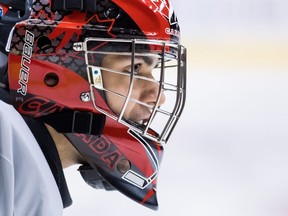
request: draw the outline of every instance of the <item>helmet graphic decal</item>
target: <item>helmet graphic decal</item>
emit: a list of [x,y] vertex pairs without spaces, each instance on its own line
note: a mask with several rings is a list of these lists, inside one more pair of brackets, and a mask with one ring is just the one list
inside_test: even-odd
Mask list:
[[170,3],[168,1],[164,0],[151,0],[151,1],[154,6],[154,8],[152,8],[154,11],[159,13],[164,17],[169,20],[170,20],[171,12],[172,14],[173,10],[170,10]]

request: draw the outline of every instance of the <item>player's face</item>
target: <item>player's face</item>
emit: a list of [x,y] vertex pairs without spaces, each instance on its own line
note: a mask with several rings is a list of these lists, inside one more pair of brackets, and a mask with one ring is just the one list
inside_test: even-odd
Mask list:
[[[140,101],[149,105],[152,107],[155,105],[158,96],[159,86],[157,83],[149,81],[142,79],[135,79],[131,95],[131,98]],[[127,76],[106,71],[102,71],[102,75],[104,83],[104,88],[110,91],[115,92],[122,95],[127,95],[130,82],[130,76]],[[102,61],[102,67],[111,69],[117,71],[130,74],[131,68],[131,56],[115,55],[106,55]],[[127,120],[131,120],[135,122],[142,123],[148,120],[150,116],[152,109],[132,101],[130,100],[124,113],[124,118]],[[133,65],[135,75],[143,76],[147,78],[154,79],[152,73],[158,62],[158,59],[154,57],[136,57]],[[106,96],[107,102],[112,111],[118,115],[120,113],[125,100],[124,98],[108,92],[106,92]],[[159,106],[165,102],[165,97],[162,91],[161,93]]]

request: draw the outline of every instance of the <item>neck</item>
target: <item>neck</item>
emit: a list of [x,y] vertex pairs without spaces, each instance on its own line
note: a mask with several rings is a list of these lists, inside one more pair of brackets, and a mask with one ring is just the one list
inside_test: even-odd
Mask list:
[[58,132],[53,128],[50,126],[46,124],[45,125],[49,132],[56,146],[61,162],[63,168],[66,168],[76,164],[82,164],[84,160],[83,158],[75,148],[63,134]]

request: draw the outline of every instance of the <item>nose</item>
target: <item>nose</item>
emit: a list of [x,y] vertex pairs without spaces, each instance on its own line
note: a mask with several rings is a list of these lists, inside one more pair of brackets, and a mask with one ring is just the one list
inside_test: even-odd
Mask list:
[[166,101],[166,97],[164,93],[164,91],[162,88],[161,90],[159,104],[159,106],[163,105]]
[[[144,83],[142,87],[141,101],[145,102],[146,103],[155,105],[159,99],[158,106],[164,105],[163,104],[165,103],[166,99],[164,92],[164,89],[160,87],[159,83],[156,82],[152,75],[148,78],[150,78],[155,81],[155,82],[143,80]],[[160,94],[159,92],[160,90]]]

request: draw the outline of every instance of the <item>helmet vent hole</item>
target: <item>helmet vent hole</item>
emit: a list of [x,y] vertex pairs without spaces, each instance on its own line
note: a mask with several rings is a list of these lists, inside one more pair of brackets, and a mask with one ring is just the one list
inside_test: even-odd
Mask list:
[[129,160],[125,158],[121,159],[120,159],[117,164],[117,168],[119,172],[124,173],[126,173],[129,169],[130,171],[131,165],[131,164]]
[[55,73],[51,72],[51,73],[46,74],[44,78],[44,83],[49,87],[53,87],[57,86],[59,82],[59,78]]
[[45,52],[50,51],[48,50],[52,47],[52,43],[50,39],[51,38],[49,38],[46,36],[42,36],[38,38],[37,43],[37,47],[42,51],[47,51]]

